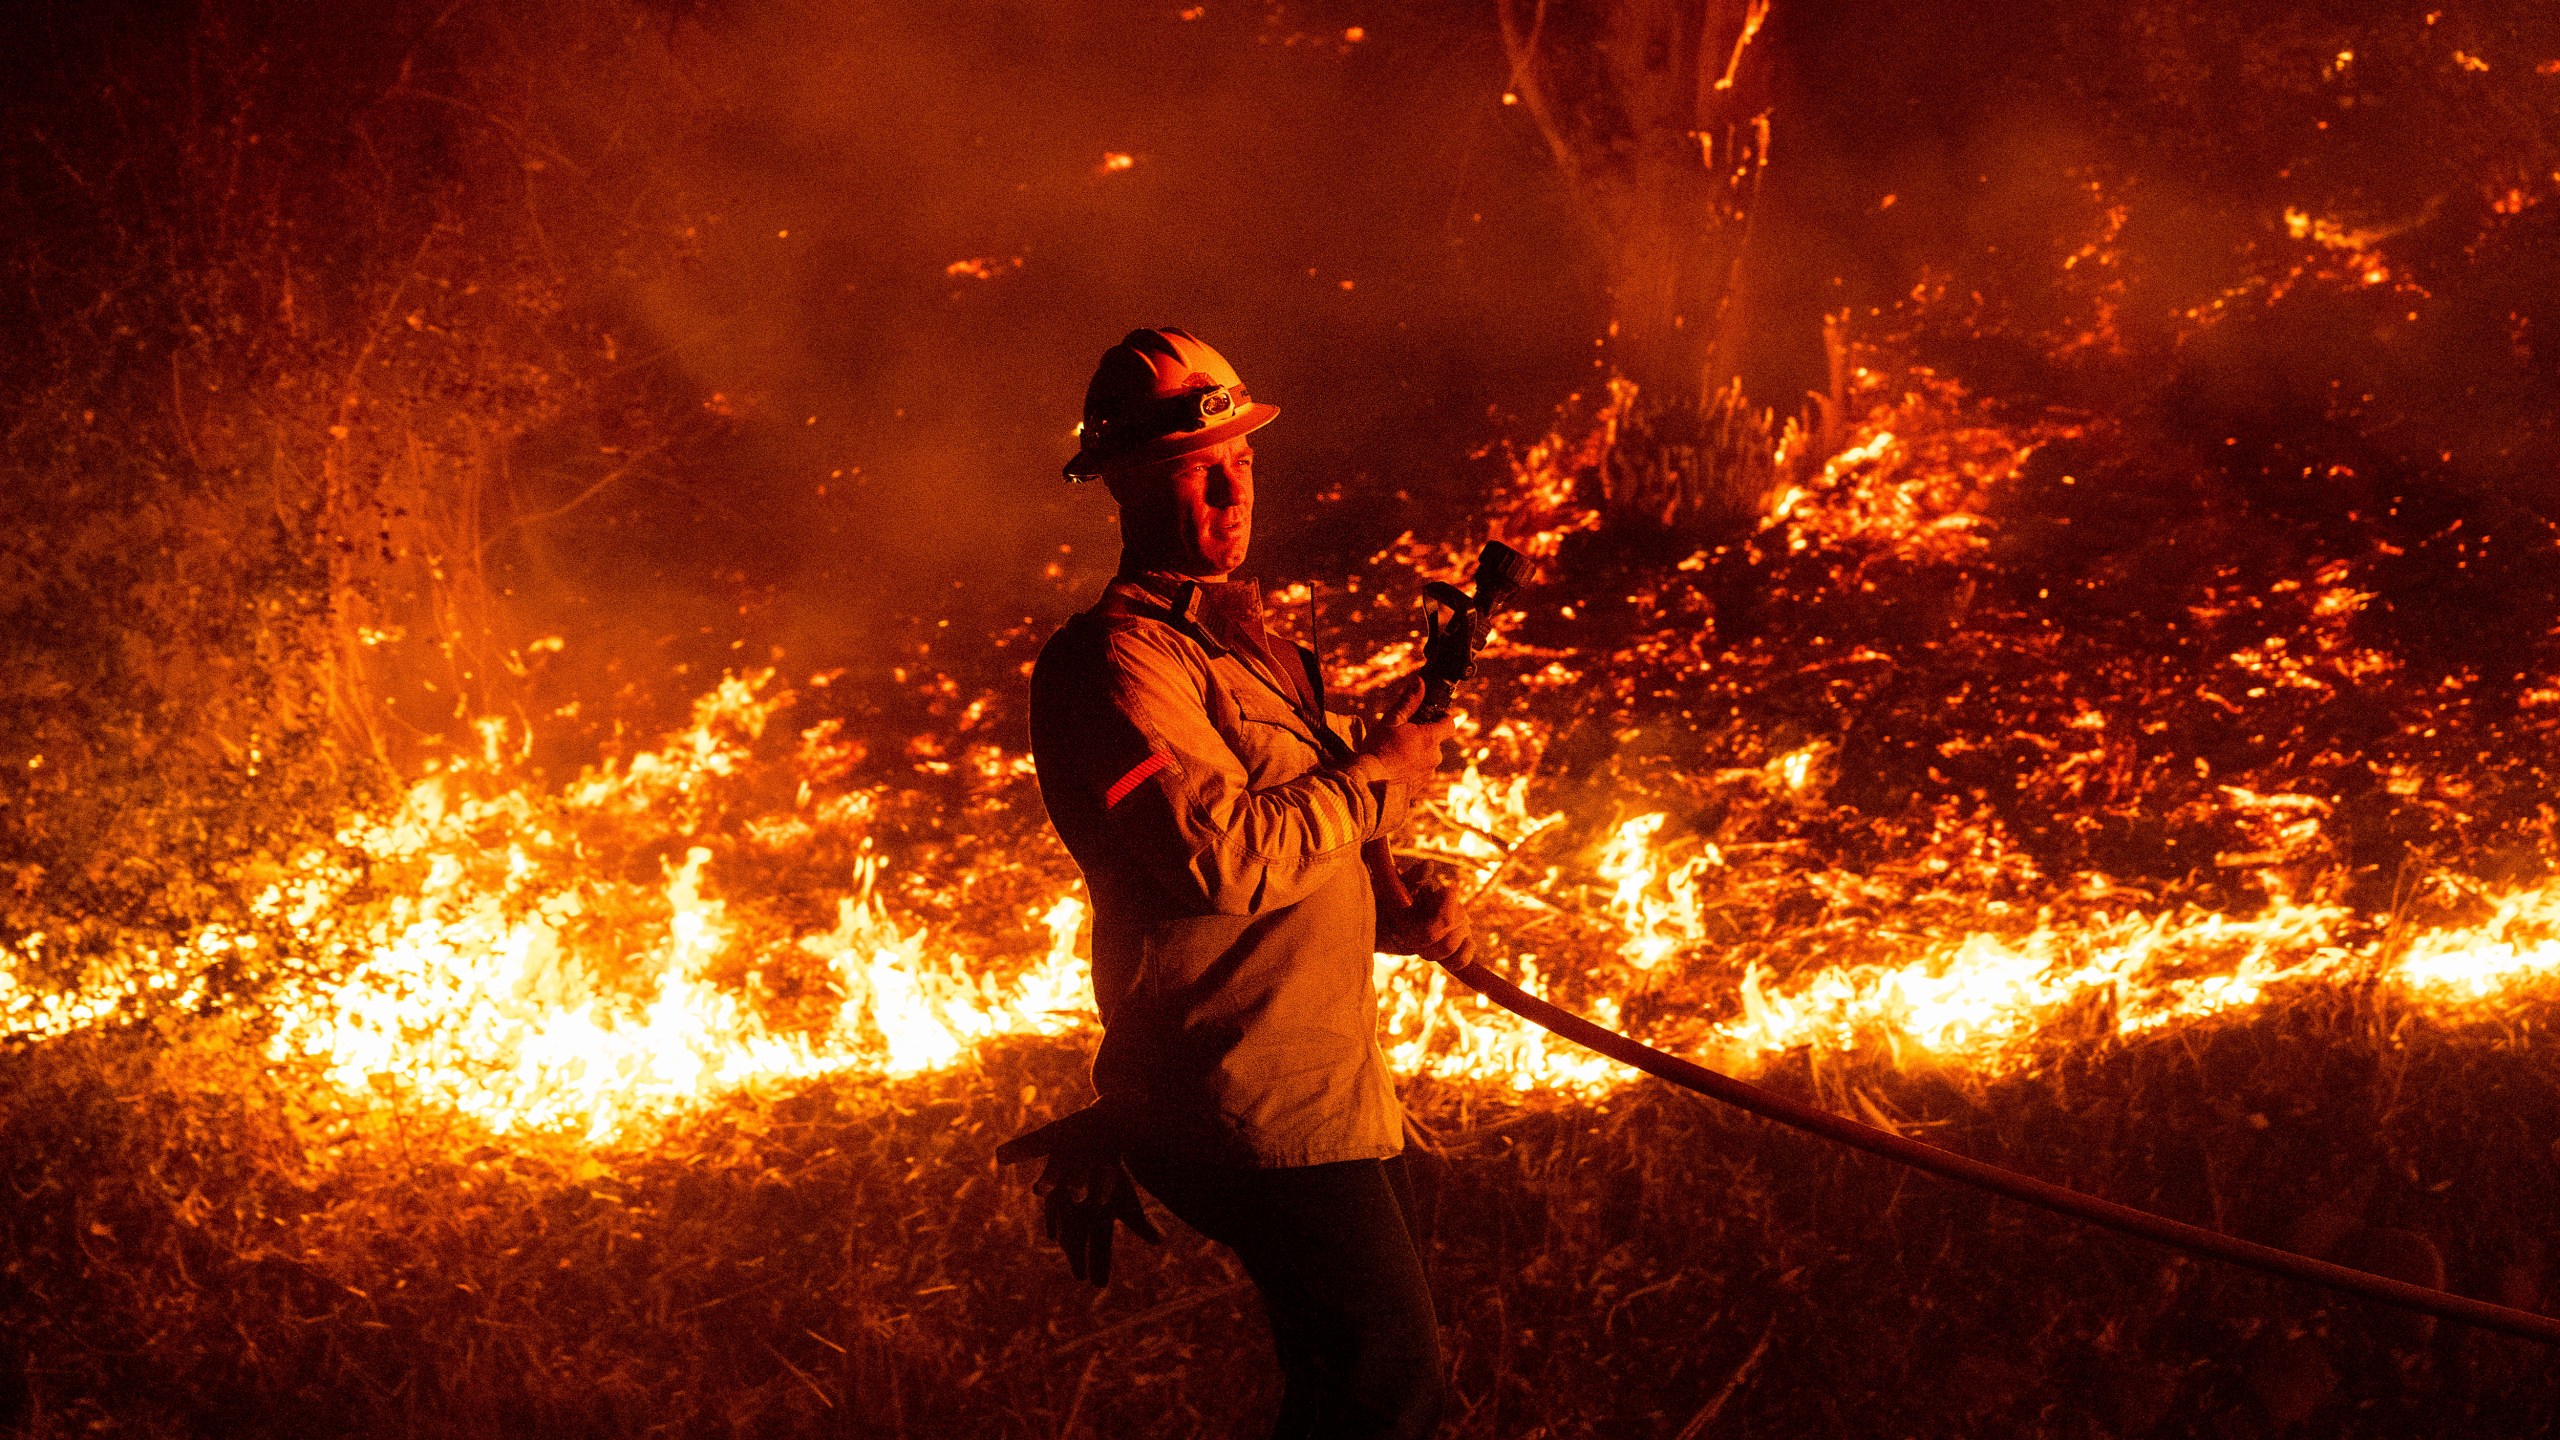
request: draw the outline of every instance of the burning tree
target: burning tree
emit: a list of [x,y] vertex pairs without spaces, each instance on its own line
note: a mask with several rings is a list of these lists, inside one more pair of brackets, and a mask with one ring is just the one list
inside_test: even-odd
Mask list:
[[1511,73],[1504,101],[1524,110],[1577,200],[1589,241],[1602,256],[1611,316],[1604,354],[1633,399],[1616,407],[1629,443],[1613,451],[1601,477],[1613,519],[1649,526],[1720,533],[1754,520],[1775,494],[1776,414],[1795,415],[1808,397],[1803,366],[1746,364],[1746,353],[1762,357],[1827,340],[1832,354],[1812,400],[1824,441],[1834,440],[1841,383],[1837,338],[1818,314],[1786,314],[1755,304],[1749,269],[1755,207],[1773,153],[1780,60],[1764,36],[1773,0],[1620,0],[1587,8],[1498,0],[1498,19]]
[[1748,321],[1734,310],[1751,205],[1770,157],[1772,126],[1769,48],[1755,43],[1770,15],[1771,0],[1621,0],[1593,6],[1551,7],[1546,0],[1497,0],[1510,77],[1506,99],[1524,109],[1574,194],[1604,262],[1611,307],[1610,356],[1627,377],[1668,404],[1698,405],[1734,377],[1733,330]]

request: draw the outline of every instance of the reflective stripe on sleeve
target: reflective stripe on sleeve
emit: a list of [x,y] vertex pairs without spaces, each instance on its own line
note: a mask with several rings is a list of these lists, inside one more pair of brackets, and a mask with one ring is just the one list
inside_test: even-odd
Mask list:
[[1160,751],[1150,751],[1146,758],[1133,767],[1107,789],[1104,799],[1106,809],[1114,807],[1148,778],[1169,764],[1169,757]]

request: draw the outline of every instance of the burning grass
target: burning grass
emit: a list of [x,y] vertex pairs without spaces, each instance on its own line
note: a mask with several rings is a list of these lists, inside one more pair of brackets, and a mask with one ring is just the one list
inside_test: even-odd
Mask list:
[[[598,1159],[477,1143],[434,1113],[411,1114],[391,1142],[310,1151],[273,1076],[212,1037],[177,1048],[130,1033],[17,1052],[5,1064],[13,1329],[27,1380],[16,1411],[27,1432],[690,1433],[920,1435],[1230,1433],[1274,1400],[1245,1290],[1221,1256],[1191,1235],[1129,1253],[1112,1292],[1093,1298],[1042,1250],[1018,1188],[992,1169],[992,1145],[1081,1084],[1075,1047],[1006,1041],[969,1068],[899,1081],[836,1081],[768,1101],[730,1100],[640,1150]],[[2424,1327],[2002,1208],[1658,1090],[1591,1105],[1423,1081],[1412,1096],[1445,1148],[1420,1166],[1465,1435],[1674,1433],[1703,1413],[1742,1433],[1828,1428],[1942,1435],[2054,1429],[2093,1434],[2274,1433],[2269,1408],[2311,1404],[2342,1433],[2529,1433],[2554,1399],[2545,1356],[2522,1346]],[[1967,1150],[2263,1238],[2355,1257],[2408,1232],[2436,1236],[2457,1287],[2530,1302],[2552,1220],[2547,1149],[2560,1097],[2534,1049],[2343,994],[2167,1040],[2146,1039],[2031,1080],[1976,1081],[1863,1056],[1775,1077]]]
[[[1779,498],[1756,528],[1632,533],[1593,520],[1626,392],[1520,456],[1486,523],[1552,572],[1507,625],[1459,775],[1406,839],[1468,880],[1491,958],[1609,1024],[2053,1179],[2280,1243],[2406,1269],[2439,1257],[2456,1289],[2532,1305],[2546,1288],[2555,1090],[2535,1039],[2560,946],[2548,803],[2550,639],[2541,627],[2485,642],[2432,624],[2449,592],[2520,606],[2560,586],[2549,525],[2515,513],[2300,512],[2179,479],[2178,459],[2090,416],[2004,416],[1942,378],[1865,356],[1842,449],[1773,462]],[[327,839],[250,867],[245,918],[139,942],[64,919],[13,944],[0,975],[0,1120],[16,1195],[4,1268],[23,1428],[497,1430],[1117,1434],[1229,1428],[1269,1399],[1235,1275],[1195,1239],[1178,1241],[1096,1301],[1052,1266],[989,1157],[996,1140],[1077,1100],[1087,1028],[1075,876],[1046,832],[1017,742],[1018,634],[988,646],[981,680],[903,675],[932,724],[852,735],[829,676],[732,675],[663,741],[546,784],[507,725]],[[2001,1210],[1647,1088],[1406,966],[1386,966],[1390,1054],[1441,1149],[1424,1161],[1465,1435],[1771,1431],[2253,1433],[2305,1415],[2375,1434],[2453,1413],[2504,1430],[2554,1400],[2538,1357],[2318,1301]],[[1479,535],[1394,545],[1326,619],[1343,689],[1364,695],[1402,668],[1414,571],[1453,573]]]

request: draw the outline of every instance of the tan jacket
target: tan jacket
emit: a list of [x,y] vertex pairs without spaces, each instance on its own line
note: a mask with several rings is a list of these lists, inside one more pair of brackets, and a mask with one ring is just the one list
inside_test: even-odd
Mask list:
[[1093,979],[1105,1031],[1093,1072],[1105,1100],[1140,1118],[1141,1136],[1212,1159],[1271,1168],[1390,1156],[1402,1149],[1402,1113],[1376,1040],[1375,899],[1358,847],[1400,825],[1410,797],[1374,760],[1352,754],[1353,721],[1308,714],[1321,689],[1293,683],[1276,665],[1314,666],[1302,648],[1279,642],[1259,647],[1220,619],[1232,606],[1201,607],[1199,587],[1173,576],[1115,579],[1098,606],[1062,626],[1035,664],[1031,706],[1032,746],[1047,813],[1086,877],[1094,908]]

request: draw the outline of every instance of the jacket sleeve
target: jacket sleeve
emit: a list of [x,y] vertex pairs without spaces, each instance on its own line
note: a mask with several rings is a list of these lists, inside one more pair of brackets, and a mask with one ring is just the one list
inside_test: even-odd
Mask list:
[[1339,768],[1320,767],[1285,783],[1258,790],[1248,788],[1246,768],[1209,719],[1204,676],[1170,637],[1148,626],[1115,630],[1108,643],[1108,726],[1124,731],[1123,753],[1144,755],[1108,785],[1115,791],[1140,767],[1147,771],[1119,794],[1105,793],[1105,829],[1129,860],[1177,902],[1198,904],[1211,914],[1254,915],[1290,905],[1330,878],[1338,865],[1355,864],[1361,843],[1391,833],[1404,819],[1409,787],[1389,780],[1379,762],[1364,755]]

